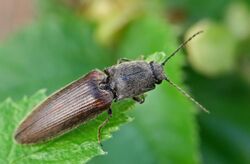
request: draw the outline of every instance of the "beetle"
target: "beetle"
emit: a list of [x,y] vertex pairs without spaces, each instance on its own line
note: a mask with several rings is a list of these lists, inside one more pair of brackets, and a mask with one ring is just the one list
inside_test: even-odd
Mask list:
[[108,116],[106,119],[98,128],[98,142],[101,143],[101,130],[108,122],[112,114],[111,105],[113,101],[119,101],[127,98],[131,98],[140,103],[144,103],[144,98],[143,94],[148,91],[153,90],[157,84],[161,84],[163,80],[167,81],[202,109],[208,111],[183,90],[171,81],[164,73],[164,66],[168,60],[172,57],[185,45],[196,36],[203,31],[199,31],[183,43],[162,63],[158,63],[154,61],[149,62],[149,63],[143,60],[135,60],[121,59],[118,64],[107,68],[103,71],[97,70],[93,70],[86,75],[63,88],[50,96],[33,110],[24,121],[20,124],[15,133],[15,140],[21,144],[36,144],[45,141],[63,134],[97,116],[107,110]]

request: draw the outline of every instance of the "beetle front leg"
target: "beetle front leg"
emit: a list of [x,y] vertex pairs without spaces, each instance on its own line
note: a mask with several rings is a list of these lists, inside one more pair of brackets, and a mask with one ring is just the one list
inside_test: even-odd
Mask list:
[[143,95],[141,96],[137,96],[133,97],[133,100],[141,104],[144,103],[145,99],[145,96]]
[[100,126],[99,124],[97,138],[98,138],[98,142],[102,147],[101,140],[101,131],[104,126],[109,122],[109,120],[112,116],[112,111],[110,107],[107,112],[108,114],[108,116],[105,120]]
[[131,61],[131,60],[126,58],[123,58],[119,59],[117,63],[120,64],[122,63]]

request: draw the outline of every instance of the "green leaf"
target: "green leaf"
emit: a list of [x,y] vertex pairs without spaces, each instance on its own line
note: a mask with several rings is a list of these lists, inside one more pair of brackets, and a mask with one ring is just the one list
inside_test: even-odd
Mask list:
[[164,52],[155,52],[155,53],[147,57],[146,60],[147,61],[149,62],[154,61],[158,63],[163,63],[167,56],[166,55]]
[[[41,144],[27,145],[22,145],[16,144],[13,138],[13,134],[15,129],[23,118],[29,113],[36,104],[45,98],[45,91],[41,90],[34,95],[30,97],[24,97],[20,102],[15,102],[9,99],[0,104],[0,118],[1,122],[0,127],[1,134],[0,139],[1,143],[0,158],[1,163],[52,163],[85,163],[89,160],[95,156],[105,154],[105,153],[100,146],[97,141],[97,129],[100,124],[107,118],[107,114],[105,113],[95,119],[90,121],[76,129],[57,138],[47,142]],[[124,113],[133,106],[133,101],[121,101],[123,102],[115,103],[112,107],[114,116],[112,118],[102,131],[102,138],[105,140],[111,137],[111,132],[118,130],[120,125],[125,123],[131,121],[131,118]]]
[[250,102],[249,104],[250,96],[250,87],[238,74],[233,74],[222,77],[212,79],[199,75],[189,68],[187,71],[187,83],[190,87],[194,96],[211,111],[210,115],[203,114],[199,116],[201,139],[201,147],[204,163],[208,164],[213,163],[229,164],[237,163],[246,164],[250,163],[250,144],[249,140],[250,136],[250,126],[249,128],[250,120]]
[[[144,104],[137,104],[136,108],[142,110],[137,110],[134,112],[135,120],[116,134],[117,136],[112,140],[108,141],[105,145],[109,150],[109,154],[106,156],[99,157],[91,161],[93,163],[144,163],[177,163],[194,164],[199,162],[198,142],[197,129],[195,121],[195,113],[194,108],[191,103],[176,90],[166,82],[162,82],[156,89],[148,93]],[[159,51],[163,51],[169,54],[175,50],[178,47],[176,39],[170,26],[157,16],[145,16],[131,24],[129,28],[125,32],[118,51],[119,57],[126,57],[132,59],[136,59],[140,55],[148,56],[150,54],[155,54],[145,59],[149,61],[152,60],[161,61],[168,56],[163,53],[154,53]],[[183,65],[183,57],[181,53],[170,60],[166,65],[165,71],[170,78],[174,80],[177,84],[181,84],[182,75],[181,68]]]

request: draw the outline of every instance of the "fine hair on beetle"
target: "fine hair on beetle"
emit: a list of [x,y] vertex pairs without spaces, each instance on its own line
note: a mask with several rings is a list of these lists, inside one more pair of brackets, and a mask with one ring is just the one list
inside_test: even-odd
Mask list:
[[144,103],[144,93],[154,89],[157,84],[161,84],[162,81],[166,81],[178,90],[185,96],[206,112],[209,112],[205,108],[187,93],[168,78],[164,72],[164,65],[182,48],[191,40],[203,31],[199,31],[185,41],[168,57],[161,63],[158,63],[154,61],[149,62],[149,63],[143,60],[136,60],[122,59],[118,61],[118,64],[108,67],[102,71],[97,69],[91,71],[82,77],[56,92],[50,96],[40,104],[34,108],[32,112],[27,117],[19,126],[16,130],[15,135],[15,140],[21,144],[36,144],[59,136],[98,116],[105,111],[107,111],[108,116],[104,122],[98,127],[97,138],[98,142],[101,143],[101,130],[109,121],[110,117],[112,117],[112,111],[111,106],[112,102],[122,100],[128,98],[132,98],[135,102]]

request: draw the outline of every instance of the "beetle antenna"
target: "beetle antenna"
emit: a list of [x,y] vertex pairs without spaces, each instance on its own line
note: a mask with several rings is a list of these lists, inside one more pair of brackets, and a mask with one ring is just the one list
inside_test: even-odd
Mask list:
[[200,31],[198,32],[193,35],[188,39],[181,44],[170,56],[166,59],[165,60],[162,64],[164,66],[167,61],[175,55],[176,55],[179,50],[181,49],[190,41],[195,37],[203,32],[204,31]]
[[165,80],[168,82],[174,87],[178,90],[186,97],[194,103],[204,111],[208,113],[211,113],[197,101],[191,96],[181,88],[170,80],[170,79],[166,77]]

